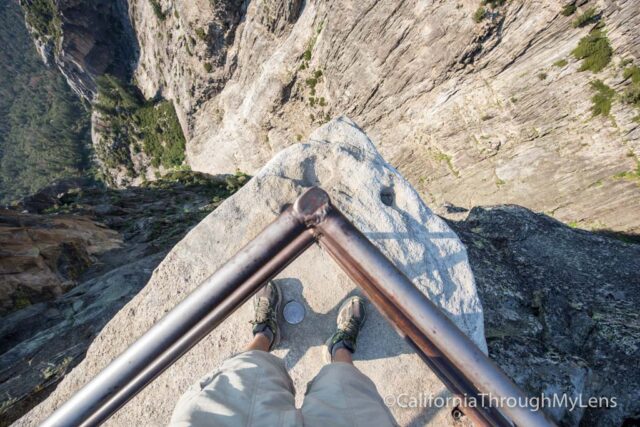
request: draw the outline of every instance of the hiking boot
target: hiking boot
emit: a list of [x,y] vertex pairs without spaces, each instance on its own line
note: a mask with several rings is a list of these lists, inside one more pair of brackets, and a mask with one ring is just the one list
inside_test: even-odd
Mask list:
[[254,318],[251,322],[253,325],[253,333],[254,337],[258,333],[263,333],[271,340],[269,350],[275,347],[280,341],[280,332],[278,324],[278,313],[280,309],[282,298],[281,292],[278,286],[274,282],[270,281],[254,296],[253,301],[255,314]]
[[356,351],[356,345],[357,337],[365,321],[366,316],[364,299],[358,296],[354,296],[347,299],[340,308],[337,319],[337,331],[327,340],[324,351],[324,356],[325,362],[330,363],[333,359],[336,350],[343,347],[353,353]]

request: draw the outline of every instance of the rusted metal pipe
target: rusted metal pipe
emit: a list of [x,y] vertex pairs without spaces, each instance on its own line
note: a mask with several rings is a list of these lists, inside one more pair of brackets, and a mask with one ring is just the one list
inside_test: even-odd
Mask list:
[[97,425],[104,421],[212,330],[255,293],[262,286],[301,254],[314,240],[313,234],[300,219],[300,215],[288,209],[165,316],[49,417],[41,426],[48,427],[60,427]]
[[[421,333],[408,317],[396,309],[395,305],[381,291],[369,277],[367,273],[360,270],[345,249],[340,246],[332,239],[330,234],[322,234],[322,224],[318,230],[320,244],[342,268],[354,282],[358,284],[370,300],[403,338],[413,347],[423,360],[450,391],[459,397],[462,405],[466,396],[479,398],[479,392],[456,367],[451,364],[444,356],[429,340],[425,335]],[[513,425],[496,408],[464,407],[463,411],[473,422],[476,427],[492,426],[509,427]]]
[[[331,208],[323,221],[315,225],[319,242],[368,295],[374,304],[396,328],[401,335],[408,338],[423,355],[432,361],[431,367],[442,370],[438,373],[452,385],[454,393],[471,393],[475,390],[498,399],[502,397],[513,397],[525,404],[528,398],[497,365],[492,361],[436,306],[374,245],[337,209]],[[543,413],[523,404],[512,407],[506,406],[500,409],[515,425],[537,427],[554,425]],[[505,425],[506,419],[494,408],[483,408],[475,413],[493,425]]]
[[[461,395],[476,396],[479,392],[490,393],[496,397],[525,397],[515,384],[485,355],[361,233],[331,204],[328,195],[320,188],[312,188],[301,196],[273,222],[117,358],[45,421],[43,427],[62,426],[97,425],[105,420],[212,330],[248,299],[262,286],[301,254],[317,239],[338,263],[365,292],[401,335],[408,340],[449,389]],[[543,414],[526,407],[503,408],[504,413],[520,427],[553,426]],[[474,410],[464,408],[478,425],[507,426],[511,424],[497,408]]]

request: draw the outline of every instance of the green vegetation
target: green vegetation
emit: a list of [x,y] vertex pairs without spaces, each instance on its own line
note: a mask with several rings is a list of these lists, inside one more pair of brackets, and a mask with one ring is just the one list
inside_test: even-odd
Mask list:
[[207,73],[211,73],[213,69],[213,67],[211,63],[207,62],[206,61],[203,65],[204,68]]
[[[634,106],[640,108],[640,66],[632,65],[624,69],[623,76],[625,80],[630,80],[630,85],[625,91],[623,97],[623,101],[626,103]],[[637,123],[639,116],[632,119]]]
[[162,8],[158,0],[149,0],[149,2],[152,8],[154,13],[158,19],[158,20],[163,21],[167,18],[166,14],[162,11]]
[[36,38],[42,41],[49,39],[53,41],[56,48],[61,35],[61,24],[57,9],[54,0],[32,0],[28,2],[21,2],[25,15],[25,19],[27,23],[34,31]]
[[631,85],[624,93],[623,97],[623,101],[626,103],[640,108],[640,84],[636,83]]
[[454,176],[459,177],[459,172],[454,168],[451,157],[445,153],[437,149],[436,148],[433,152],[433,159],[439,162],[445,162],[450,171],[452,172]]
[[309,67],[308,62],[312,59],[312,52],[318,37],[322,30],[323,26],[323,22],[321,22],[317,28],[315,33],[309,41],[306,49],[303,54],[303,59],[302,63],[300,67],[301,70]]
[[599,16],[595,7],[591,7],[579,16],[572,22],[572,26],[575,28],[583,27],[591,23],[595,23],[599,20]]
[[566,66],[567,64],[568,66],[568,62],[566,59],[562,59],[553,63],[554,66],[561,68]]
[[184,160],[185,139],[172,103],[166,100],[145,100],[137,88],[124,84],[114,77],[106,74],[98,79],[98,96],[94,105],[95,109],[101,113],[109,129],[105,134],[110,142],[109,147],[98,152],[99,157],[107,167],[112,168],[122,165],[126,167],[130,174],[134,173],[131,158],[131,150],[135,152],[141,150],[149,156],[151,165],[157,167],[173,168],[182,164]]
[[313,77],[305,80],[306,85],[313,90],[314,90],[318,82],[318,79],[314,77]]
[[[323,119],[329,117],[328,113],[321,108],[327,105],[325,98],[316,96],[316,87],[323,77],[324,73],[322,69],[311,69],[310,62],[312,58],[312,52],[318,37],[322,33],[323,23],[320,24],[307,44],[307,48],[303,53],[298,70],[300,74],[298,78],[303,81],[308,90],[307,95],[308,104],[317,114],[318,121],[322,122]],[[312,123],[316,121],[316,114],[310,112],[309,116]],[[303,136],[299,135],[300,139]]]
[[599,80],[595,80],[590,83],[591,87],[597,92],[592,98],[592,102],[593,104],[591,109],[593,116],[601,115],[608,116],[610,112],[613,100],[615,96],[615,91],[611,88]]
[[631,79],[632,83],[636,84],[640,83],[640,67],[633,65],[624,69],[623,74],[624,79]]
[[569,16],[575,13],[576,9],[577,9],[575,4],[573,3],[572,3],[564,6],[561,11],[561,14],[565,16]]
[[195,32],[198,38],[203,41],[206,40],[206,33],[204,29],[199,27],[195,29]]
[[638,185],[640,185],[640,161],[636,161],[636,169],[633,171],[627,171],[621,172],[615,175],[614,174],[614,179],[623,180],[634,181],[638,181]]
[[474,12],[473,17],[474,22],[479,23],[486,17],[487,12],[485,8],[481,6]]
[[180,184],[186,187],[204,187],[210,190],[215,190],[210,194],[223,200],[231,195],[241,188],[251,177],[245,173],[238,170],[234,174],[225,176],[224,181],[217,176],[213,176],[185,169],[177,169],[169,172],[156,181],[147,182],[142,186],[148,188],[156,188],[174,190],[176,184]]
[[572,52],[575,58],[583,61],[578,71],[584,71],[589,70],[595,73],[600,71],[606,67],[611,60],[613,50],[605,33],[600,30],[594,30],[580,40],[579,44]]
[[548,76],[547,73],[543,72],[542,72],[537,75],[537,76],[539,80],[545,80],[547,77]]
[[151,162],[152,166],[157,167],[161,164],[167,168],[181,165],[185,157],[185,139],[174,109],[173,104],[169,101],[161,101],[157,103],[145,103],[137,112],[133,117],[135,124],[139,128],[141,137],[143,141],[143,148],[146,153],[151,156]]
[[474,22],[479,23],[483,20],[488,16],[488,10],[483,6],[487,6],[493,9],[502,6],[506,4],[507,0],[482,0],[478,9],[474,12],[473,17]]
[[[5,48],[0,49],[0,134],[0,203],[7,203],[34,192],[58,179],[82,175],[88,163],[88,150],[91,144],[89,131],[90,121],[88,113],[57,70],[45,67],[35,50],[33,43],[25,27],[20,8],[14,1],[0,2],[0,42]],[[27,9],[48,3],[34,1]]]

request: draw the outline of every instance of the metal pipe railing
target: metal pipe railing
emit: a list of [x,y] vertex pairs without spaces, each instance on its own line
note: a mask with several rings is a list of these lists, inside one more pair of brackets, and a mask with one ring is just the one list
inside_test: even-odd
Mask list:
[[[525,398],[524,393],[452,322],[352,224],[330,202],[328,195],[320,188],[312,188],[301,196],[272,223],[125,351],[46,420],[43,427],[63,426],[96,425],[104,421],[219,324],[269,280],[307,249],[314,241],[318,241],[364,291],[375,305],[403,337],[408,340],[448,388],[459,396],[476,397],[482,392],[498,399],[505,397]],[[470,406],[462,409],[477,425],[506,426],[516,425],[524,427],[553,426],[543,413],[524,406],[498,408]]]
[[313,234],[290,208],[280,216],[181,302],[94,378],[51,415],[41,426],[58,427],[97,425],[104,421],[219,324],[263,285],[302,253],[314,240]]
[[[496,397],[505,396],[520,398],[519,402],[526,402],[526,395],[436,306],[375,246],[338,210],[333,209],[327,215],[324,221],[317,225],[319,242],[365,292],[369,298],[398,331],[404,337],[427,359],[429,365],[451,391],[461,397],[475,398],[477,403],[483,402],[479,392]],[[525,406],[501,408],[517,426],[545,426],[552,425],[542,413]],[[468,406],[463,412],[468,415],[479,425],[489,425],[508,426],[513,424],[496,408]]]

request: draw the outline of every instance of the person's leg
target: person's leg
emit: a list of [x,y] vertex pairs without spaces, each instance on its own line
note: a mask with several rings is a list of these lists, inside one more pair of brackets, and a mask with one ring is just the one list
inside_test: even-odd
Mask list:
[[279,290],[275,284],[269,283],[254,298],[255,317],[253,323],[254,337],[243,352],[223,362],[219,369],[192,386],[181,398],[174,410],[170,423],[171,427],[222,426],[291,426],[300,425],[300,416],[295,408],[294,387],[282,360],[268,352],[278,343],[280,333],[277,321],[277,314],[281,299]]
[[332,358],[332,362],[338,362],[347,363],[353,365],[352,354],[350,351],[345,348],[339,348],[335,350],[335,351]]
[[271,338],[261,332],[257,332],[254,336],[253,340],[246,346],[244,351],[258,350],[268,352],[271,346],[272,342]]
[[305,426],[367,426],[396,426],[395,421],[376,388],[374,383],[353,365],[352,356],[356,349],[356,342],[358,334],[365,321],[366,313],[363,299],[359,297],[351,297],[340,308],[337,321],[337,329],[325,345],[325,361],[329,363],[323,367],[315,378],[309,383],[301,411]]

